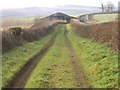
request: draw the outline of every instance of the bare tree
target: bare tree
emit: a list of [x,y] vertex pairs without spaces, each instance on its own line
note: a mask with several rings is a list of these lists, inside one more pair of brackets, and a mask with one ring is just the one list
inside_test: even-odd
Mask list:
[[114,4],[111,4],[110,7],[111,12],[114,12],[112,11],[116,8],[114,8]]
[[118,9],[120,13],[120,0],[118,3]]
[[101,5],[102,12],[104,12],[105,8],[103,2]]
[[111,2],[107,2],[107,4],[105,4],[101,3],[101,6],[102,12],[113,12],[114,8],[114,4]]
[[107,6],[106,4],[107,8],[107,10],[105,11],[109,12],[113,12],[114,6],[115,5],[111,2],[107,2]]

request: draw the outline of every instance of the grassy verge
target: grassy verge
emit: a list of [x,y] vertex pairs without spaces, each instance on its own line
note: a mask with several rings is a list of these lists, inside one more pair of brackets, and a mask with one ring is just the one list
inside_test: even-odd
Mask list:
[[68,37],[70,41],[71,41],[76,52],[78,56],[79,60],[79,61],[81,64],[85,73],[88,78],[89,81],[88,81],[91,86],[91,87],[96,88],[117,88],[118,86],[118,55],[114,52],[112,52],[109,48],[108,49],[105,45],[97,43],[98,42],[92,42],[94,41],[83,38],[80,37],[75,34],[73,29],[72,29],[70,25],[67,25],[67,29],[69,30]]
[[46,88],[50,87],[55,88],[66,88],[75,87],[75,84],[76,82],[73,75],[73,67],[72,67],[70,59],[69,54],[68,48],[65,46],[64,33],[64,25],[62,25],[59,27],[58,28],[60,31],[57,37],[56,38],[55,42],[51,48],[48,52],[38,64],[37,66],[31,75],[31,76],[26,85],[25,88]]
[[30,57],[31,58],[35,55],[47,44],[50,39],[53,33],[54,34],[55,32],[55,31],[51,34],[44,37],[38,41],[35,41],[30,43],[24,44],[24,45],[11,50],[10,51],[3,54],[2,57],[3,62],[2,63],[2,84],[3,86],[1,87],[5,87],[8,83],[9,82],[10,82],[17,72],[19,72],[22,67],[28,62],[29,59],[30,61]]

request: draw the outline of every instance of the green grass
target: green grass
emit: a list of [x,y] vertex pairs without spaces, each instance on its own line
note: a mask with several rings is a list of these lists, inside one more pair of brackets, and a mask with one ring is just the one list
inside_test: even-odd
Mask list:
[[31,22],[33,22],[35,18],[40,18],[38,19],[46,17],[44,16],[12,16],[10,17],[2,17],[3,23],[5,21],[9,21],[14,20],[12,21],[16,20],[14,21],[20,21],[27,22],[29,20]]
[[[55,41],[52,47],[40,61],[37,66],[33,71],[25,87],[26,88],[76,88],[76,83],[73,66],[71,63],[70,56],[70,52],[67,47],[65,43],[64,33],[65,31],[64,29],[65,25],[58,25],[52,34],[44,37],[41,40],[32,42],[33,43],[28,43],[20,47],[13,49],[8,52],[4,53],[2,58],[3,60],[3,64],[2,62],[3,68],[2,78],[3,80],[3,87],[14,77],[16,73],[20,71],[20,70],[25,64],[29,59],[39,52],[50,39],[52,35],[53,34],[57,31],[59,31],[58,35],[55,39]],[[78,56],[79,62],[88,80],[89,85],[94,88],[117,88],[118,86],[118,57],[117,53],[114,52],[107,48],[105,44],[101,44],[93,41],[89,39],[82,38],[76,35],[74,31],[68,23],[67,25],[68,34],[68,39],[70,40],[77,55]]]
[[14,16],[12,17],[2,17],[2,21],[3,27],[12,26],[18,26],[25,25],[29,25],[33,24],[35,17],[28,17],[30,18],[23,16],[25,17],[19,16]]
[[93,19],[97,20],[97,23],[101,23],[105,22],[114,21],[118,16],[118,14],[98,14],[100,15],[95,15],[94,14]]
[[[6,20],[6,21],[9,20],[20,20],[27,21],[28,19],[28,17],[26,16],[12,16],[10,17],[3,17],[2,21],[3,19],[3,21]],[[34,20],[35,17],[30,16],[29,18],[30,20]]]
[[82,66],[85,73],[88,78],[89,81],[88,81],[91,87],[96,88],[118,88],[118,57],[117,53],[113,52],[103,44],[100,44],[96,42],[94,42],[91,40],[83,38],[80,37],[75,34],[73,29],[72,29],[70,25],[67,25],[67,29],[69,30],[68,37],[70,41],[71,41],[74,48],[76,52],[78,57],[79,57],[79,62]]
[[80,14],[70,14],[70,16],[77,17],[81,16],[82,15],[86,14],[88,13],[84,13]]
[[[28,16],[30,17],[24,16],[13,16],[9,17],[2,17],[2,26],[4,27],[17,26],[28,26],[33,24],[35,19],[39,19],[44,17],[46,16]],[[0,20],[1,20],[1,19],[0,18]]]
[[20,70],[25,64],[26,63],[27,63],[30,58],[31,58],[36,54],[47,44],[51,37],[55,32],[54,32],[50,35],[48,35],[44,37],[38,41],[35,41],[30,43],[24,44],[24,45],[13,49],[8,52],[4,53],[2,56],[2,61],[3,59],[2,66],[3,66],[2,69],[2,84],[3,86],[1,87],[5,87],[8,83],[9,82],[13,79],[11,78],[14,77],[16,73],[20,71]]
[[76,87],[75,84],[76,82],[74,78],[73,71],[73,67],[72,67],[69,55],[69,51],[65,44],[64,33],[64,25],[59,25],[61,26],[58,26],[59,31],[60,29],[58,36],[57,36],[53,46],[51,48],[46,54],[43,59],[39,62],[37,66],[32,73],[31,76],[26,85],[25,88],[72,88]]
[[118,14],[96,14],[98,15],[94,15],[93,18],[93,19],[97,21],[87,21],[86,24],[90,24],[101,23],[107,22],[114,21],[118,18]]
[[98,15],[94,15],[93,18],[93,19],[97,21],[87,21],[86,24],[90,24],[101,23],[107,22],[114,21],[118,18],[118,14],[96,14]]

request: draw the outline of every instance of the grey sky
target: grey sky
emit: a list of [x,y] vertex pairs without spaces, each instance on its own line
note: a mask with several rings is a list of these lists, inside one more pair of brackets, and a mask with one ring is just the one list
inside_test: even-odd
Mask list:
[[115,4],[116,7],[119,0],[2,0],[0,4],[0,8],[17,8],[32,7],[52,7],[56,6],[71,5],[75,5],[90,6],[100,6],[102,2],[105,3],[108,1],[109,1]]

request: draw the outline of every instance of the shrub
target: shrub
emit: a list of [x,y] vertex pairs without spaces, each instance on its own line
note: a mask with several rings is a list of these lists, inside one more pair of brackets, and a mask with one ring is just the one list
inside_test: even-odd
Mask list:
[[17,35],[20,35],[22,30],[21,27],[16,27],[8,29],[12,32],[12,34],[19,36]]
[[16,47],[17,46],[24,45],[22,44],[26,43],[39,40],[40,39],[51,32],[56,25],[61,23],[65,23],[65,21],[63,20],[54,19],[51,21],[50,22],[49,18],[45,18],[41,19],[36,19],[34,22],[33,26],[30,28],[22,29],[19,27],[15,27],[11,28],[8,30],[3,30],[2,33],[2,51],[3,53],[7,51]]
[[118,25],[118,21],[107,22],[103,23],[88,25],[84,24],[80,22],[76,22],[78,21],[74,19],[75,20],[71,20],[70,25],[74,28],[76,33],[80,36],[84,38],[88,38],[94,40],[94,41],[98,41],[100,43],[104,43],[110,48],[113,50],[118,51],[118,43],[120,43],[118,39],[118,31],[119,33]]

